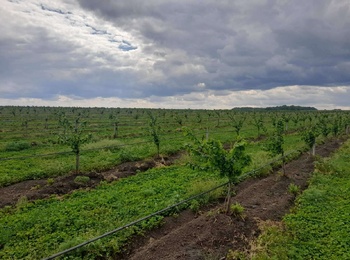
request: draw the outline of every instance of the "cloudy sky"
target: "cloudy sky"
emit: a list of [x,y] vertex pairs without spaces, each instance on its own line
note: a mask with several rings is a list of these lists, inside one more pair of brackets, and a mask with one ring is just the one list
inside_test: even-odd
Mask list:
[[225,109],[240,106],[256,106],[295,105],[314,106],[320,109],[331,109],[335,108],[350,109],[350,0],[344,0],[177,0],[54,0],[0,0],[0,105],[96,106],[115,107],[143,107]]

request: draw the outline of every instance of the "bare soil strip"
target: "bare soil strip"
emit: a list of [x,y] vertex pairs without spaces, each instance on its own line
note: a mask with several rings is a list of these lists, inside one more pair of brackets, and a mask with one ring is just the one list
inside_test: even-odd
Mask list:
[[[46,179],[34,180],[28,180],[5,187],[0,187],[0,208],[9,205],[15,205],[18,201],[20,199],[24,197],[29,201],[35,201],[33,200],[48,198],[53,195],[62,195],[70,193],[75,190],[80,189],[90,189],[95,187],[103,180],[108,181],[113,181],[133,175],[139,172],[143,172],[158,166],[168,166],[174,163],[174,161],[180,158],[183,152],[179,152],[172,155],[132,162],[126,162],[119,165],[110,170],[103,172],[82,173],[81,175],[90,177],[90,181],[86,183],[79,183],[75,182],[75,178],[79,175],[75,174],[53,178]],[[264,139],[265,135],[258,138],[252,138],[251,141],[258,141]]]
[[[153,259],[224,259],[229,249],[236,250],[249,251],[250,241],[259,235],[258,221],[267,220],[279,221],[289,210],[293,204],[295,198],[288,191],[289,184],[293,183],[301,187],[301,191],[307,188],[307,182],[314,169],[313,158],[305,153],[299,158],[286,165],[286,176],[281,176],[278,170],[266,177],[249,179],[237,185],[235,189],[236,195],[232,202],[239,202],[245,209],[245,219],[227,215],[221,212],[222,205],[217,204],[197,214],[189,210],[180,213],[177,218],[171,217],[166,218],[165,223],[162,227],[149,232],[144,236],[137,237],[131,242],[122,255],[118,255],[115,259]],[[26,181],[6,187],[0,188],[0,207],[7,205],[14,205],[23,195],[29,200],[35,200],[49,197],[54,194],[61,195],[69,193],[77,189],[90,189],[99,184],[101,180],[111,181],[145,171],[159,165],[169,165],[181,156],[179,154],[173,156],[159,159],[125,163],[107,172],[83,174],[90,177],[90,181],[86,184],[80,184],[73,181],[78,175],[72,175],[55,178],[53,183],[49,184],[47,179]],[[342,145],[342,140],[334,139],[316,148],[316,154],[325,158]]]
[[1,208],[7,205],[15,205],[18,201],[20,199],[24,197],[30,201],[47,198],[53,195],[64,195],[78,189],[91,189],[95,187],[103,180],[108,181],[112,181],[134,175],[139,172],[143,172],[158,166],[166,166],[170,165],[182,155],[180,153],[171,156],[140,161],[123,163],[108,171],[99,173],[95,172],[81,174],[81,176],[87,176],[91,179],[88,182],[84,183],[75,182],[75,178],[79,175],[73,174],[71,175],[58,177],[51,180],[46,179],[38,180],[29,180],[5,187],[0,188],[0,208]]
[[[218,205],[197,215],[188,210],[180,214],[178,218],[169,217],[161,228],[149,232],[146,236],[135,238],[123,255],[118,255],[116,259],[148,260],[159,259],[189,259],[193,260],[216,259],[225,259],[229,249],[234,250],[248,251],[250,247],[250,241],[258,236],[260,232],[258,226],[259,221],[264,220],[280,221],[293,205],[294,197],[288,191],[288,186],[292,183],[300,186],[302,191],[307,188],[307,182],[314,170],[314,158],[307,154],[303,154],[300,158],[291,162],[286,165],[286,176],[282,176],[278,171],[266,177],[246,180],[236,187],[236,195],[232,202],[239,202],[245,209],[245,219],[227,215],[221,212],[222,205]],[[342,144],[342,140],[332,140],[316,148],[316,154],[322,157],[327,157]]]

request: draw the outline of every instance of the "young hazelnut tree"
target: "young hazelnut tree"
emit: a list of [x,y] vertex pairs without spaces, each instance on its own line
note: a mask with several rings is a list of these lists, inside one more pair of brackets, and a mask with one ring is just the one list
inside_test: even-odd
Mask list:
[[292,118],[290,114],[284,113],[282,114],[282,118],[285,124],[285,131],[288,131],[288,124],[289,122]]
[[157,156],[159,159],[160,155],[160,127],[158,123],[157,122],[157,117],[150,112],[148,114],[150,118],[149,124],[149,128],[150,134],[153,139],[153,141],[157,148]]
[[192,158],[192,162],[188,165],[193,169],[218,172],[221,177],[227,177],[229,181],[228,185],[226,203],[226,213],[230,215],[231,195],[233,185],[237,183],[243,171],[243,169],[251,163],[251,157],[245,153],[245,148],[246,144],[242,141],[237,141],[230,150],[225,150],[220,141],[207,139],[200,140],[194,135],[192,131],[184,129],[185,136],[189,137],[192,143],[185,146]]
[[341,133],[342,118],[339,115],[335,115],[332,123],[331,130],[335,138],[336,137]]
[[319,130],[324,138],[327,138],[329,134],[330,134],[332,129],[328,125],[328,114],[327,116],[323,116],[319,118],[319,123],[318,121],[317,125],[319,129]]
[[306,144],[310,150],[310,154],[313,156],[315,156],[316,140],[317,136],[319,136],[319,133],[317,128],[315,127],[313,127],[306,130],[302,133],[302,139]]
[[270,154],[272,156],[280,155],[282,158],[282,165],[283,175],[285,175],[285,165],[284,150],[283,146],[284,142],[284,125],[282,119],[278,120],[276,124],[275,131],[268,139],[268,141],[265,147],[265,151],[266,149]]
[[117,114],[111,113],[109,116],[109,118],[111,121],[113,125],[113,133],[112,138],[115,139],[118,137],[118,132],[119,120]]
[[232,114],[230,114],[228,115],[231,120],[232,125],[234,128],[237,135],[238,137],[240,134],[240,132],[246,119],[246,115],[242,114],[243,115]]
[[267,130],[266,127],[264,125],[264,121],[262,115],[262,114],[257,115],[254,111],[254,113],[252,119],[252,124],[256,127],[257,131],[257,137],[259,138],[261,136],[261,132],[259,131],[263,130],[266,134]]
[[71,123],[66,117],[60,119],[61,125],[63,128],[63,134],[59,134],[59,142],[66,145],[71,146],[69,147],[73,150],[72,151],[76,156],[75,173],[77,174],[79,173],[80,159],[80,153],[81,147],[82,145],[91,141],[91,134],[86,135],[85,136],[83,132],[86,126],[86,122],[80,122],[80,118],[78,116],[75,120],[74,124]]

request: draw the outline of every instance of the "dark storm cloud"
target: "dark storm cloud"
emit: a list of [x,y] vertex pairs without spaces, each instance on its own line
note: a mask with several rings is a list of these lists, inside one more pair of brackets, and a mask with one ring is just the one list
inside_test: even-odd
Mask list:
[[[350,72],[350,21],[349,0],[328,1],[324,0],[297,1],[277,0],[203,0],[153,0],[103,1],[81,0],[27,0],[23,1],[3,1],[0,10],[0,16],[5,21],[0,28],[0,99],[33,98],[54,100],[59,95],[89,99],[99,97],[160,102],[168,107],[181,101],[181,107],[190,107],[191,101],[212,106],[254,105],[260,102],[268,105],[292,99],[296,103],[314,101],[317,94],[320,104],[340,104],[346,107],[349,98]],[[328,101],[327,95],[335,96],[334,101]],[[313,92],[303,99],[305,90]]]
[[[129,80],[131,74],[125,71],[121,73],[116,73],[115,71],[95,68],[94,73],[85,75],[85,77],[81,77],[77,85],[75,80],[64,80],[60,79],[50,82],[50,84],[42,84],[42,88],[47,88],[46,92],[48,99],[56,95],[58,90],[60,95],[69,96],[76,93],[81,97],[87,98],[100,97],[104,98],[109,97],[117,96],[121,98],[124,98],[130,95],[130,88],[131,90],[135,89],[133,82]],[[115,81],[117,77],[119,80]]]
[[133,60],[123,59],[123,55],[118,56],[118,51],[127,53],[136,50],[137,46],[130,40],[124,40],[123,33],[100,21],[83,13],[79,7],[67,5],[63,2],[50,3],[46,1],[33,0],[29,1],[21,1],[5,4],[3,9],[0,8],[0,14],[8,22],[3,24],[0,35],[0,98],[51,98],[58,95],[77,96],[90,98],[98,96],[102,97],[115,96],[124,97],[133,95],[133,86],[139,77],[130,69],[134,65]]
[[[166,74],[178,66],[176,56],[166,56],[172,52],[180,52],[185,54],[188,59],[181,63],[202,65],[204,70],[192,75],[194,79],[189,81],[187,75],[176,77],[170,76],[171,82],[177,84],[193,84],[201,78],[209,88],[222,90],[264,89],[293,84],[325,86],[350,83],[350,14],[348,1],[280,1],[276,0],[260,1],[138,1],[105,1],[79,0],[80,5],[117,25],[141,35],[148,42],[154,44],[152,51],[162,50],[165,54],[164,61],[156,63],[154,69],[162,71]],[[170,90],[175,88],[169,88],[169,95],[173,94]]]

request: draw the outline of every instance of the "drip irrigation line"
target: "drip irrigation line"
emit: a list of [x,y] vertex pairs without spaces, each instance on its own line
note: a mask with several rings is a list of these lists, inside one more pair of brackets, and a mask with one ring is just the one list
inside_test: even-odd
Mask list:
[[[63,152],[52,153],[44,154],[30,155],[26,156],[14,157],[0,158],[0,161],[19,160],[32,158],[39,157],[46,157],[58,155],[69,154],[74,154],[74,152],[72,151],[65,151]],[[138,145],[142,144],[153,143],[153,141],[141,141],[143,142],[138,142],[127,144],[123,144],[107,146],[95,148],[85,149],[81,150],[80,153],[83,153],[87,151],[93,151],[107,149],[112,149],[122,147]],[[233,133],[236,131],[232,130],[225,130],[221,131],[213,131],[215,132],[209,131],[211,135],[219,133]],[[172,140],[183,139],[183,136],[176,136],[178,137],[174,137],[166,138],[166,140]],[[203,136],[207,134],[207,131],[203,132],[201,130],[194,132],[197,135],[203,135]],[[164,141],[165,136],[167,135],[160,134],[161,140]],[[139,136],[133,138],[137,139],[135,138],[141,138],[148,137],[150,136]],[[166,134],[171,135],[179,132],[172,132]]]
[[[70,151],[64,151],[66,152],[62,152],[43,154],[31,155],[18,157],[14,157],[0,158],[0,161],[17,160],[27,159],[31,158],[40,157],[46,157],[50,156],[66,154],[70,154],[70,153],[74,154],[74,152]],[[153,143],[153,141],[141,141],[143,142],[138,142],[127,144],[123,144],[107,146],[95,148],[88,149],[84,149],[79,152],[82,153],[83,153],[87,151],[101,150],[106,149],[110,149],[122,147],[131,146],[142,144]],[[182,136],[177,136],[179,137],[166,138],[166,140],[176,140],[182,138]],[[165,136],[160,135],[161,138]],[[140,137],[136,137],[134,138],[138,138]]]
[[189,198],[172,205],[162,209],[158,211],[139,219],[128,224],[105,233],[101,235],[86,241],[80,244],[65,250],[57,253],[47,258],[42,259],[45,260],[49,260],[54,259],[69,252],[73,251],[84,246],[93,242],[101,239],[122,230],[139,223],[150,218],[161,214],[167,211],[177,207],[190,201],[209,193],[224,186],[228,185],[229,182],[226,182],[209,190],[193,196]]
[[[54,259],[58,257],[73,251],[84,246],[101,239],[116,233],[120,231],[135,225],[150,218],[155,216],[160,215],[165,212],[193,200],[203,196],[213,191],[225,186],[229,184],[229,181],[203,192],[193,196],[167,207],[141,218],[127,224],[105,233],[101,235],[88,240],[82,243],[52,255],[42,260],[49,260]],[[288,156],[293,153],[298,152],[298,150],[294,150],[285,155],[278,158],[258,168],[244,174],[240,176],[239,181],[240,182],[249,176],[254,174],[265,167],[274,163]]]
[[[113,121],[107,122],[102,120],[102,124],[95,128],[91,127],[92,128],[86,128],[83,132],[94,131],[94,130],[98,131],[102,129],[113,127]],[[124,128],[125,131],[125,127],[143,127],[145,124],[148,125],[148,119],[146,120],[140,120],[138,123],[134,124],[127,124],[127,122],[123,123],[119,122],[118,127]],[[210,118],[206,119],[203,119],[202,123],[193,122],[193,120],[191,121],[193,126],[198,124],[202,126],[204,124],[208,123],[217,122],[217,118]],[[178,124],[179,123],[173,122],[168,122],[160,121],[160,126],[174,126],[183,127]],[[55,124],[51,123],[52,124],[47,124],[48,128],[44,128],[44,130],[56,130],[60,128],[59,123]],[[10,132],[13,134],[22,134],[26,132],[38,128],[31,127],[27,127],[29,128],[24,129],[21,131]],[[45,123],[41,122],[45,120],[35,120],[27,122],[32,125],[39,121],[41,126],[45,127]],[[226,118],[222,118],[221,120],[220,118],[220,123],[224,123],[231,122],[231,120]],[[87,121],[88,125],[88,126],[92,124],[97,124],[100,122],[98,121]],[[39,133],[28,133],[28,135],[35,135],[42,134],[42,132],[37,132]],[[13,128],[3,128],[7,131],[9,131]],[[19,127],[24,128],[24,126],[19,125],[15,126],[18,128]],[[14,120],[13,122],[20,122]],[[186,126],[185,122],[183,126]],[[225,125],[228,126],[230,125]]]
[[45,154],[41,154],[28,156],[16,157],[0,158],[0,161],[15,160],[19,160],[32,158],[39,157],[47,157],[56,155],[60,155],[74,153],[73,151],[64,151],[66,152],[61,152]]
[[[137,145],[141,144],[154,143],[153,141],[141,141],[143,142],[139,142],[128,144],[115,145],[102,147],[96,148],[87,149],[81,150],[81,154],[82,153],[86,151],[90,151],[106,149],[110,149],[122,147],[129,146]],[[167,140],[176,140],[180,138],[181,137],[175,137],[171,138],[167,138]]]
[[[0,158],[0,161],[15,160],[19,160],[32,158],[39,157],[46,157],[50,156],[66,154],[70,154],[70,153],[74,154],[74,152],[72,151],[64,151],[66,152],[62,152],[43,154],[32,155],[19,157],[14,157]],[[119,148],[128,146],[132,146],[142,144],[153,143],[153,141],[144,141],[140,142],[137,142],[129,144],[123,144],[115,145],[100,147],[96,148],[84,149],[80,151],[80,154],[88,151],[92,151],[99,150],[108,149]],[[167,138],[167,140],[174,140],[179,139],[178,137],[176,138]]]
[[258,168],[243,174],[239,177],[239,183],[248,177],[249,177],[256,174],[258,172],[266,167],[271,165],[272,164],[285,158],[294,153],[299,152],[301,152],[298,150],[293,150],[283,156],[279,157],[272,161],[263,165]]

